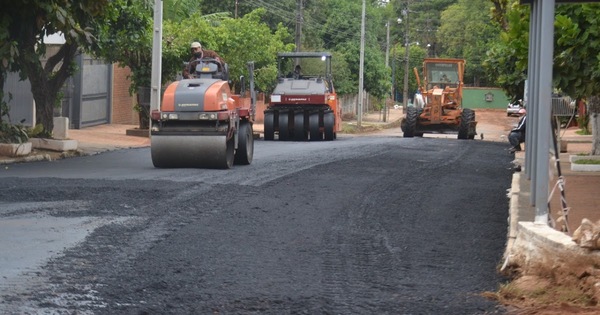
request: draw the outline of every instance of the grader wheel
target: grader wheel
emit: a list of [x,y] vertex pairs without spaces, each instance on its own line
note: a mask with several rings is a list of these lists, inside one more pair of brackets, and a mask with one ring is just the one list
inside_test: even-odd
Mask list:
[[472,109],[466,108],[464,108],[461,114],[461,122],[459,128],[458,135],[458,139],[474,139],[474,134],[470,135],[471,127],[472,124],[475,120],[475,113]]
[[419,116],[417,108],[413,107],[408,107],[407,110],[406,116],[404,120],[402,125],[403,137],[407,138],[411,138],[415,136],[417,134],[416,131],[418,116]]

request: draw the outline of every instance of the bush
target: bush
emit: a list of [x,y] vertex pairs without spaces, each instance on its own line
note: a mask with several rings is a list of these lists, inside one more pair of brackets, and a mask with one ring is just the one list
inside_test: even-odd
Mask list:
[[28,128],[24,126],[20,125],[13,125],[8,123],[4,121],[0,121],[0,143],[18,143],[16,144],[28,142],[29,138]]
[[582,130],[581,134],[586,135],[590,135],[591,133],[591,131],[589,129],[589,114],[586,113],[585,115],[580,115],[577,117],[577,121],[578,125],[581,129]]

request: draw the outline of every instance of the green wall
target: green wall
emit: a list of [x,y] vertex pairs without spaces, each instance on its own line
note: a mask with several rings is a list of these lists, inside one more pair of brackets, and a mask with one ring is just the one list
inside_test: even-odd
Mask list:
[[[480,108],[505,109],[507,105],[510,100],[503,90],[499,88],[463,87],[463,106],[467,108],[471,108],[475,109]],[[486,95],[490,96],[486,101]]]

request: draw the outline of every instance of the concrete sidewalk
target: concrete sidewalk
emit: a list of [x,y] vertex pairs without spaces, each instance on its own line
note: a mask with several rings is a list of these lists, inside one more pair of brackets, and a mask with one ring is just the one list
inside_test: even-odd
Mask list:
[[129,148],[144,147],[150,146],[150,141],[149,137],[131,136],[126,134],[127,130],[133,130],[137,128],[137,125],[107,124],[81,129],[69,130],[69,138],[77,140],[79,143],[79,149],[84,155],[88,155],[106,151]]
[[[559,177],[555,159],[550,162],[549,196],[548,201],[550,218],[555,224],[554,228],[543,222],[535,223],[536,206],[532,206],[531,193],[531,182],[523,166],[525,162],[525,151],[518,152],[515,156],[515,164],[521,166],[523,170],[514,173],[509,196],[510,200],[509,209],[509,231],[502,269],[511,266],[517,266],[524,275],[536,273],[535,267],[544,264],[551,266],[561,266],[563,257],[570,257],[585,262],[593,261],[600,258],[600,254],[580,247],[571,238],[574,232],[580,225],[583,218],[596,222],[600,219],[600,196],[597,191],[600,186],[600,172],[580,172],[571,170],[570,155],[587,154],[591,153],[592,141],[592,135],[580,135],[576,133],[579,128],[569,128],[560,132],[560,140],[567,143],[566,151],[559,154],[561,173]],[[564,212],[568,214],[565,221],[559,219]],[[569,232],[562,232],[566,221]],[[558,183],[561,178],[563,185],[562,193]],[[563,200],[568,207],[563,210]]]
[[72,140],[76,140],[78,144],[77,149],[73,151],[59,152],[48,150],[33,149],[31,153],[27,156],[21,157],[14,157],[0,156],[0,164],[8,164],[26,162],[49,160],[55,160],[74,156],[91,155],[114,150],[150,146],[150,137],[128,136],[125,131],[137,128],[137,125],[109,124],[103,125],[94,126],[81,129],[72,129],[68,131],[67,138]]

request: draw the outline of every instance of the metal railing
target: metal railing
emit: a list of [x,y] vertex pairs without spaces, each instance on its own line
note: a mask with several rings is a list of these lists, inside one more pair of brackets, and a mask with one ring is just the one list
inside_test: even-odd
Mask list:
[[576,112],[577,108],[575,104],[575,100],[574,100],[567,96],[563,97],[552,97],[552,115],[554,116],[567,117],[571,117]]

